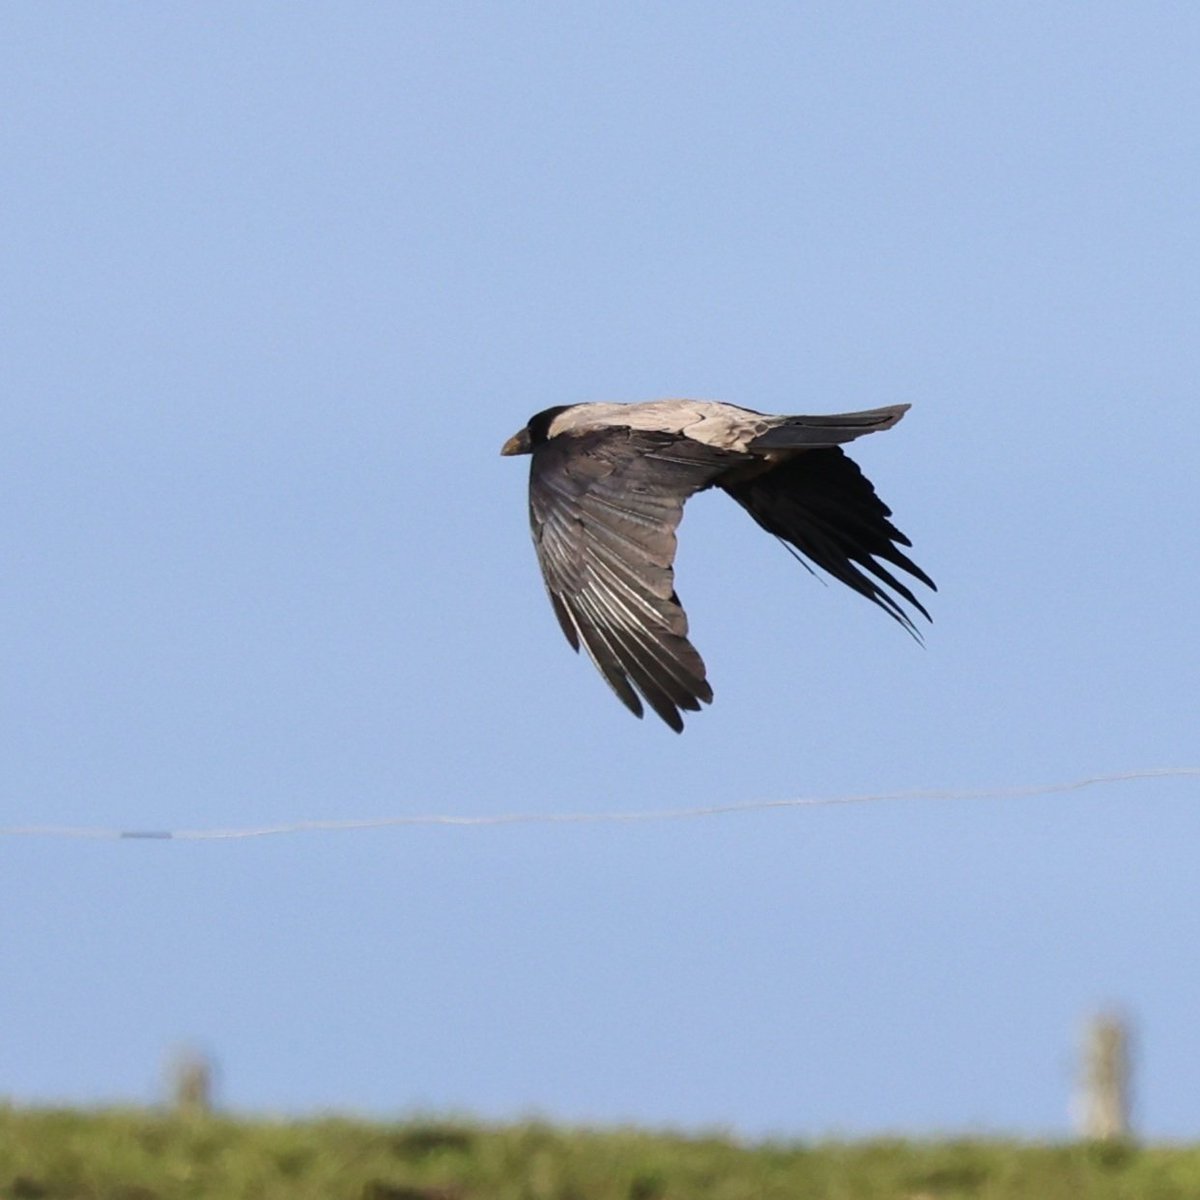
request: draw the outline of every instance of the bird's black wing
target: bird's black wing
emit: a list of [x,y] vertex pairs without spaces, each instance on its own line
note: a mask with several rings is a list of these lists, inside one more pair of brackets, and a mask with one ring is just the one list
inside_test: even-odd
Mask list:
[[915,636],[919,636],[911,619],[896,597],[903,599],[928,620],[929,614],[908,587],[882,564],[899,568],[936,591],[934,583],[899,547],[911,547],[910,540],[890,522],[891,513],[857,465],[837,447],[807,450],[741,481],[723,481],[721,486],[766,529],[823,570],[880,606]]
[[683,729],[680,709],[695,711],[713,698],[702,660],[687,638],[688,622],[675,591],[672,565],[676,549],[676,531],[685,500],[742,457],[674,434],[617,427],[552,438],[534,451],[530,479],[530,513],[534,542],[555,613],[569,642],[578,651],[581,643],[619,698],[639,717],[643,711],[638,691],[654,711],[677,732]]

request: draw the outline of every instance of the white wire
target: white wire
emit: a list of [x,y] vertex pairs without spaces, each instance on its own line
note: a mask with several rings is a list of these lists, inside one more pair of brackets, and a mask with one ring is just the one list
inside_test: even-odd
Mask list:
[[241,828],[165,830],[43,826],[0,826],[0,837],[32,837],[101,840],[155,840],[200,841],[244,839],[309,832],[364,830],[416,826],[495,826],[525,824],[582,824],[668,821],[785,809],[868,803],[893,800],[929,800],[952,801],[1014,799],[1072,792],[1097,785],[1150,779],[1200,777],[1200,767],[1167,767],[1096,775],[1064,783],[963,790],[913,790],[837,796],[739,802],[704,806],[637,811],[521,813],[490,815],[423,814],[347,820],[303,820],[273,825]]

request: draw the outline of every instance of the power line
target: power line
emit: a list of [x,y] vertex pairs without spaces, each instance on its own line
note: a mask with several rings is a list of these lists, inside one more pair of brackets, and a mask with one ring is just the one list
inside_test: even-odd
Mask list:
[[1096,775],[1064,783],[961,790],[912,790],[835,796],[737,802],[704,806],[633,811],[516,813],[489,815],[422,814],[360,819],[328,820],[302,820],[259,827],[169,830],[55,826],[0,826],[1,837],[32,837],[95,840],[151,840],[198,841],[233,840],[302,833],[365,830],[419,826],[475,827],[532,824],[580,824],[661,822],[776,810],[907,800],[962,801],[1016,799],[1072,792],[1098,785],[1155,779],[1200,777],[1200,767],[1168,767]]

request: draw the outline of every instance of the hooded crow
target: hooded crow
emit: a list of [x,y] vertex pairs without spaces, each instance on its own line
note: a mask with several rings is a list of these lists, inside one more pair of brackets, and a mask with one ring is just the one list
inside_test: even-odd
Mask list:
[[696,711],[713,698],[702,659],[688,639],[688,620],[674,588],[675,533],[687,498],[712,486],[720,487],[807,566],[810,562],[875,603],[919,639],[919,634],[901,600],[928,620],[928,611],[890,568],[897,568],[936,591],[933,581],[899,549],[912,544],[890,521],[891,511],[840,445],[895,425],[909,408],[906,404],[838,415],[777,416],[718,402],[676,399],[634,404],[592,403],[553,407],[536,414],[500,451],[505,455],[531,454],[529,505],[533,539],[553,610],[572,648],[584,648],[615,693],[636,716],[643,716],[642,698],[674,731],[683,731],[681,710]]

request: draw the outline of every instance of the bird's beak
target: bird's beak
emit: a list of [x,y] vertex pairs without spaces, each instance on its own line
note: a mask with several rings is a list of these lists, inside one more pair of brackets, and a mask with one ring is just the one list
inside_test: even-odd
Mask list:
[[528,429],[524,428],[508,439],[503,445],[500,453],[504,456],[510,456],[530,453],[532,449]]

